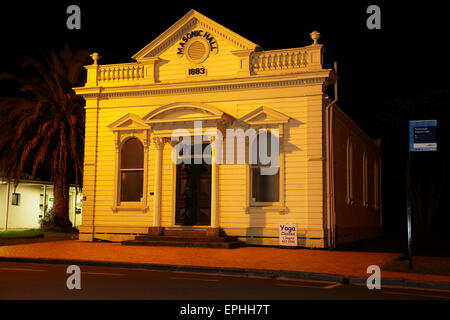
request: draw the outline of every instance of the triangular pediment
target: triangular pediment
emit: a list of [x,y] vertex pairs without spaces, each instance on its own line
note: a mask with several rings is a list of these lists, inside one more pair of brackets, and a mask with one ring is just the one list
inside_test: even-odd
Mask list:
[[260,48],[258,45],[252,42],[214,21],[194,10],[190,10],[189,12],[141,50],[131,57],[137,61],[160,56],[162,52],[175,45],[178,45],[185,35],[195,29],[207,30],[215,37],[219,37],[228,41],[235,45],[235,50],[256,50]]
[[269,124],[277,124],[286,123],[289,121],[290,117],[284,114],[266,106],[261,106],[242,117],[240,120],[252,125]]
[[146,123],[138,116],[130,113],[110,124],[108,127],[109,128],[114,131],[121,130],[145,130],[150,129],[150,126]]

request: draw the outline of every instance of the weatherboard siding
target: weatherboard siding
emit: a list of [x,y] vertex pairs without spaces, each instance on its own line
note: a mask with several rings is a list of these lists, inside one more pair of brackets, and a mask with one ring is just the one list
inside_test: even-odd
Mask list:
[[[296,124],[285,124],[284,130],[283,147],[285,153],[284,198],[288,214],[282,214],[276,209],[263,212],[246,212],[247,201],[246,196],[247,181],[245,180],[247,165],[232,164],[219,165],[219,220],[220,226],[239,236],[247,236],[252,229],[262,228],[262,232],[277,233],[279,222],[293,222],[298,224],[300,230],[314,229],[321,230],[323,223],[323,161],[311,160],[322,156],[322,127],[321,98],[314,99],[315,104],[308,106],[309,100],[300,96],[283,99],[274,99],[240,100],[238,104],[226,101],[222,103],[214,101],[208,103],[237,118],[241,117],[259,105],[270,105],[273,109],[283,113],[292,118]],[[114,192],[115,149],[114,134],[107,126],[128,112],[143,117],[159,106],[140,106],[131,99],[100,102],[98,113],[98,136],[95,128],[97,124],[97,109],[87,109],[86,151],[86,161],[85,180],[92,181],[96,170],[97,179],[95,186],[95,225],[100,226],[110,226],[114,227],[125,226],[146,228],[153,224],[153,198],[149,195],[147,212],[125,211],[112,212]],[[161,226],[173,226],[174,218],[174,197],[175,192],[173,166],[171,159],[171,146],[167,143],[164,148],[163,161],[161,203]],[[150,142],[147,171],[148,193],[154,190],[155,148]],[[89,199],[93,192],[87,185],[85,192],[87,199],[83,204],[87,211],[83,210],[83,225],[88,225],[93,216],[89,214],[89,205],[93,206]],[[92,165],[97,156],[97,166]]]

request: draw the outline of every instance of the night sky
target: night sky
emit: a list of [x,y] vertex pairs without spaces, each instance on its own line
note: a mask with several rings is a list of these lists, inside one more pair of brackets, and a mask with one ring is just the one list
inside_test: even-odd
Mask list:
[[[345,2],[335,1],[210,1],[215,5],[208,5],[204,2],[178,1],[71,1],[52,2],[41,1],[31,2],[13,1],[6,5],[2,2],[0,25],[2,44],[2,57],[0,71],[13,71],[18,68],[20,55],[37,55],[37,48],[59,48],[66,42],[72,46],[99,52],[103,56],[99,64],[132,62],[131,56],[163,32],[190,10],[194,9],[262,47],[266,50],[299,47],[311,44],[309,33],[315,29],[321,32],[320,43],[325,44],[324,68],[332,68],[334,60],[338,62],[339,80],[339,104],[363,129],[367,128],[372,116],[385,107],[387,102],[397,97],[407,96],[424,89],[449,87],[449,62],[448,51],[445,47],[447,40],[447,12],[441,3],[406,2],[360,1]],[[68,30],[66,26],[67,15],[66,10],[72,3],[81,7],[81,30]],[[365,13],[370,4],[377,4],[381,10],[381,30],[370,30],[365,26],[369,14]]]
[[[368,133],[377,125],[373,123],[376,114],[384,110],[393,99],[411,96],[427,89],[448,89],[450,80],[449,52],[447,48],[449,13],[441,2],[435,2],[363,1],[211,1],[196,2],[188,1],[81,1],[74,0],[57,2],[39,1],[32,2],[12,1],[0,5],[0,28],[2,45],[0,65],[0,71],[16,72],[19,68],[19,56],[38,56],[38,49],[61,48],[65,42],[74,48],[82,48],[92,52],[99,52],[102,57],[100,64],[132,62],[131,56],[157,37],[190,10],[194,9],[267,50],[299,47],[312,44],[309,33],[317,29],[321,34],[320,42],[325,45],[324,68],[332,68],[334,60],[338,62],[339,85],[339,98],[338,105]],[[81,7],[81,30],[68,30],[66,26],[68,16],[66,8],[73,3]],[[366,11],[370,4],[377,4],[381,10],[381,30],[369,30],[365,24],[369,16]],[[8,91],[2,86],[0,95]]]

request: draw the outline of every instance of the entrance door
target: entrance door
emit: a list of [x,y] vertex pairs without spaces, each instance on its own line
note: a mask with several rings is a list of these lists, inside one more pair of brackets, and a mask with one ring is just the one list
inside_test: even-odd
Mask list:
[[176,204],[175,223],[179,225],[211,225],[211,165],[207,164],[203,159],[202,164],[194,164],[194,155],[191,160],[191,164],[182,163],[177,165],[176,178]]

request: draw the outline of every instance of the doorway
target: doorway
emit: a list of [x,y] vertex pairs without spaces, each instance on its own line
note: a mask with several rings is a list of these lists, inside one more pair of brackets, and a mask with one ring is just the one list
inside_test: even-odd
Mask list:
[[[175,224],[179,225],[192,226],[196,225],[203,226],[207,226],[211,225],[211,165],[205,162],[204,155],[197,155],[191,151],[191,163],[182,163],[176,166],[176,201]],[[195,157],[202,157],[202,163],[194,163]],[[202,149],[203,151],[208,144],[203,144]]]

